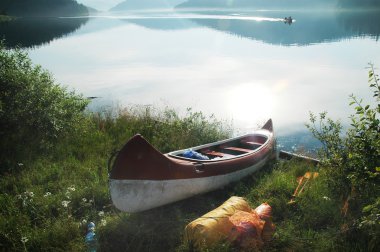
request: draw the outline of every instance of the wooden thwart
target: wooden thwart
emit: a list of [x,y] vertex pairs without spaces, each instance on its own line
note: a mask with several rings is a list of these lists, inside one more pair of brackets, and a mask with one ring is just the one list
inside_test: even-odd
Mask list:
[[236,151],[240,152],[247,153],[251,152],[253,150],[243,148],[233,147],[224,147],[223,149]]

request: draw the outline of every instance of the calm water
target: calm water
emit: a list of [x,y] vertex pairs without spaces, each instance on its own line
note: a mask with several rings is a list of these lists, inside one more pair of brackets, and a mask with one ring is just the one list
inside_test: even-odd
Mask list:
[[[57,81],[87,96],[97,96],[91,107],[137,104],[174,107],[180,112],[189,107],[210,114],[215,114],[218,118],[232,120],[238,132],[246,132],[272,117],[280,139],[289,146],[298,141],[306,145],[305,136],[299,137],[289,144],[290,135],[305,129],[304,123],[308,121],[309,110],[316,113],[327,111],[332,118],[348,123],[348,117],[353,111],[348,106],[350,93],[369,101],[371,97],[367,82],[367,63],[372,62],[380,68],[380,12],[297,12],[289,13],[275,12],[219,11],[215,12],[163,12],[118,13],[95,17],[83,18],[21,19],[0,25],[0,35],[4,37],[9,48],[18,45],[27,48],[33,61],[52,72]],[[291,25],[283,23],[282,19],[290,14],[295,20]]]

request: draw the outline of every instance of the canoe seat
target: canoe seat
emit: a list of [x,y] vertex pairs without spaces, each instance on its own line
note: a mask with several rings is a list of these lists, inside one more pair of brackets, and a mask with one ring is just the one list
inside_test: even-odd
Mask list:
[[246,153],[250,152],[253,150],[249,149],[234,147],[224,147],[223,149],[235,151]]
[[202,154],[210,155],[212,156],[223,157],[224,155],[224,153],[214,151],[208,150],[206,151],[202,151]]
[[248,142],[243,142],[250,145],[260,146],[263,144],[258,142],[246,141]]

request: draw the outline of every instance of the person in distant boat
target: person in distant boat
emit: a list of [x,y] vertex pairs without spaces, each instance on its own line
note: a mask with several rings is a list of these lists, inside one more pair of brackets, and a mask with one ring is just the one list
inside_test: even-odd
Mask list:
[[291,24],[293,20],[291,16],[287,17],[284,18],[284,23],[286,23],[290,25]]

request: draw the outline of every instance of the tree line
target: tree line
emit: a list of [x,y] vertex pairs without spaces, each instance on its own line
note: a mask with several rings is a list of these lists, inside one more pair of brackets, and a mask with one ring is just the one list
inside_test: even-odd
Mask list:
[[0,15],[21,16],[25,17],[38,16],[64,16],[83,15],[87,15],[88,11],[87,7],[83,5],[78,3],[74,0],[0,0]]

